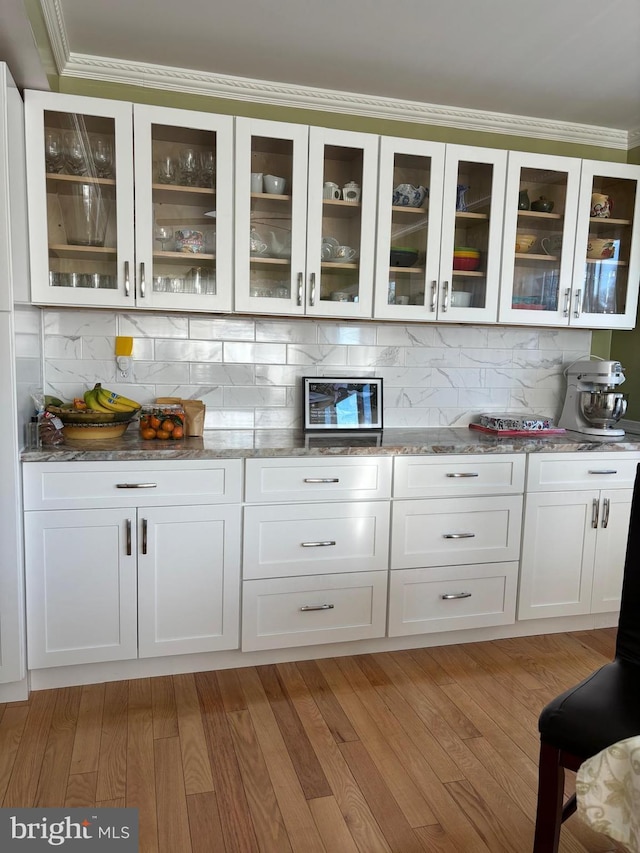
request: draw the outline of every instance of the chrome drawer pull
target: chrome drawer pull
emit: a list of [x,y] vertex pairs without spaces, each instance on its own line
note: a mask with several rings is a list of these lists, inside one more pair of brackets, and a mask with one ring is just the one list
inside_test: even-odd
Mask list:
[[441,595],[441,600],[447,600],[462,599],[471,597],[473,593],[465,592],[450,594],[445,594]]
[[132,554],[132,540],[131,535],[132,533],[131,520],[127,518],[126,523],[126,554],[130,557]]
[[148,524],[147,519],[142,519],[142,554],[145,555],[148,553],[147,547],[148,531]]
[[327,540],[328,541],[306,542],[302,542],[301,545],[303,547],[318,547],[335,546],[337,541]]
[[610,499],[606,497],[603,501],[603,516],[601,526],[603,528],[607,528],[608,526],[610,510]]
[[592,528],[598,528],[599,508],[599,500],[595,497],[592,502]]
[[339,478],[305,478],[303,482],[307,483],[315,484],[320,483],[339,483]]
[[617,470],[613,469],[608,470],[607,468],[602,470],[589,470],[588,473],[598,475],[614,475],[618,473]]
[[479,476],[479,473],[470,473],[463,472],[459,473],[447,473],[445,476],[448,478],[474,478]]
[[474,538],[476,534],[472,533],[452,533],[450,534],[443,534],[443,538],[448,539],[457,539],[470,538]]
[[299,609],[304,612],[313,611],[327,610],[334,609],[334,604],[321,604],[319,605],[309,605],[301,606]]
[[127,489],[150,488],[156,488],[158,483],[118,483],[115,488],[122,489]]

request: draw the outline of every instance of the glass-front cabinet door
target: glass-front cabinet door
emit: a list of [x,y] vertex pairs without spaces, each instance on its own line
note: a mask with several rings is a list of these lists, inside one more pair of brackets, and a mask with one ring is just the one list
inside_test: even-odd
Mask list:
[[436,320],[440,322],[495,322],[497,313],[502,222],[506,168],[506,151],[383,137],[381,141],[375,301],[375,317],[402,320]]
[[377,150],[377,136],[284,123],[236,118],[235,310],[268,313],[348,317],[370,317],[373,271]]
[[633,328],[636,323],[640,269],[640,239],[638,234],[640,219],[640,166],[584,160],[582,164],[577,232],[573,276],[573,294],[570,309],[570,325],[594,328]]
[[203,311],[229,311],[232,307],[232,242],[233,236],[232,205],[233,121],[231,117],[142,105],[134,105],[135,168],[136,260],[136,304],[140,307]]
[[32,91],[25,92],[25,112],[32,299],[35,303],[119,307],[134,305],[134,245],[132,123],[131,105],[126,103]]
[[579,159],[509,151],[505,199],[504,228],[499,314],[500,322],[546,326],[569,325],[573,300],[572,281],[581,163]]

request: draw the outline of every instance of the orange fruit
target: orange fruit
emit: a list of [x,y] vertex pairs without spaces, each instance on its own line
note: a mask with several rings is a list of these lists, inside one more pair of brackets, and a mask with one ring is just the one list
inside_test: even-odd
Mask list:
[[152,415],[149,420],[149,426],[154,429],[156,430],[160,428],[161,424],[161,420],[157,417],[153,415]]
[[169,419],[167,419],[162,422],[161,427],[162,430],[168,432],[172,432],[174,429],[174,422]]
[[142,429],[140,433],[143,440],[150,440],[156,438],[156,430],[148,428],[144,428],[146,429]]
[[169,438],[170,437],[170,433],[164,430],[160,429],[156,431],[156,437],[161,440],[165,440]]
[[184,433],[183,428],[180,426],[175,426],[171,434],[172,438],[175,439],[180,439],[183,437]]

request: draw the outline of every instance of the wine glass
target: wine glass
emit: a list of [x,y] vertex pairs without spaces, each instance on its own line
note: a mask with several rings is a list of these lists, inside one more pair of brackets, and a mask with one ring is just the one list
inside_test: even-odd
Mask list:
[[55,130],[45,130],[45,155],[46,169],[48,173],[61,173],[64,161],[64,153],[61,136],[59,132]]
[[179,174],[181,186],[195,186],[196,184],[199,171],[199,159],[198,154],[194,148],[182,148],[179,153]]
[[64,137],[64,153],[65,163],[70,173],[76,175],[81,175],[87,172],[87,155],[85,140],[77,132],[67,132]]
[[154,234],[155,240],[161,243],[161,250],[165,252],[165,244],[169,241],[174,237],[174,229],[168,226],[158,225],[155,227]]
[[170,156],[164,156],[157,162],[156,167],[157,167],[156,174],[158,183],[165,184],[174,184],[176,177],[176,167],[175,160]]
[[113,151],[111,141],[107,138],[101,136],[93,137],[91,151],[93,161],[98,177],[103,178],[111,178],[113,175]]
[[203,187],[213,188],[215,179],[215,156],[213,151],[204,151],[201,156],[201,165],[200,182]]

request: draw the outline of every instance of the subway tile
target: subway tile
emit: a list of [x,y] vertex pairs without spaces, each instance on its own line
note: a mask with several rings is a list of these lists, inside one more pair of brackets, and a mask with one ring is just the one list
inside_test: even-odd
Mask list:
[[21,332],[14,335],[15,353],[17,358],[24,357],[29,358],[38,357],[41,350],[41,341],[39,335]]
[[43,310],[35,307],[23,305],[15,305],[13,314],[14,322],[14,328],[16,333],[40,335],[43,316]]
[[187,318],[177,315],[166,315],[122,314],[118,316],[118,331],[113,333],[124,336],[155,338],[179,338],[184,339],[188,338],[189,322]]
[[470,348],[465,348],[460,350],[460,367],[481,366],[499,366],[508,367],[513,366],[514,352],[508,349]]
[[255,425],[256,429],[298,429],[303,427],[301,412],[296,410],[286,409],[256,409],[255,414]]
[[438,387],[467,388],[479,388],[485,386],[485,374],[484,369],[464,368],[447,368],[435,368],[431,377],[431,387]]
[[403,348],[395,346],[382,347],[378,346],[373,347],[363,346],[350,346],[348,350],[348,362],[350,366],[395,366],[401,366],[404,362],[403,356],[404,352]]
[[218,341],[182,340],[173,340],[155,339],[155,359],[161,361],[178,362],[222,362],[223,343]]
[[116,336],[116,314],[105,312],[71,309],[56,311],[46,310],[44,317],[44,335],[58,335],[79,337],[83,335],[94,336]]
[[198,317],[189,319],[189,338],[203,340],[239,340],[252,341],[255,337],[255,323],[254,319],[207,318]]
[[189,362],[174,363],[155,361],[151,362],[141,361],[132,361],[132,379],[137,383],[151,384],[161,379],[163,383],[187,383],[189,380]]
[[255,380],[257,385],[266,385],[287,386],[298,385],[303,376],[312,375],[316,375],[315,369],[304,366],[286,365],[259,364],[255,366]]
[[438,347],[467,348],[479,348],[487,346],[488,336],[488,329],[484,327],[464,326],[460,326],[450,327],[441,325],[434,328],[434,346]]
[[254,429],[254,414],[253,410],[238,410],[210,409],[208,408],[205,415],[205,429]]
[[287,362],[287,348],[285,344],[252,343],[230,342],[225,342],[223,346],[223,359],[225,362],[254,364],[259,363],[281,363],[283,364]]
[[561,372],[563,361],[562,352],[547,350],[517,350],[513,352],[512,364],[514,368],[552,368]]
[[432,367],[389,367],[383,366],[377,371],[379,376],[383,378],[383,389],[392,386],[414,386],[419,387],[430,384],[430,379],[432,371]]
[[405,366],[410,367],[422,365],[435,367],[457,367],[460,363],[460,350],[457,348],[435,347],[429,348],[416,347],[404,349],[405,357]]
[[232,408],[279,407],[284,407],[286,404],[286,389],[281,387],[258,386],[250,387],[237,387],[224,387],[223,400],[223,406]]
[[317,344],[332,344],[373,346],[377,344],[376,329],[373,325],[355,325],[340,323],[333,324],[325,323],[320,323],[317,328]]
[[434,345],[434,338],[435,330],[433,326],[427,325],[422,326],[412,325],[405,326],[400,324],[396,325],[387,324],[389,325],[380,325],[376,327],[377,345],[381,346],[424,347],[430,347]]
[[332,345],[287,345],[287,356],[286,360],[288,364],[329,365],[347,365],[347,346]]
[[116,370],[115,358],[113,361],[80,359],[48,359],[46,363],[46,381],[50,383],[78,381],[92,387],[97,381],[106,384],[115,382]]
[[540,332],[536,329],[516,329],[505,327],[487,328],[487,346],[491,349],[538,349],[540,342]]
[[209,364],[201,363],[191,363],[189,369],[190,376],[189,383],[195,385],[253,385],[255,380],[255,370],[253,365],[242,365],[213,363]]
[[255,335],[256,341],[275,343],[316,343],[317,337],[317,328],[315,322],[305,321],[299,321],[295,323],[281,320],[260,320],[256,321]]
[[[45,338],[44,345],[44,354],[45,358],[60,359],[70,359],[77,360],[82,358],[82,339],[78,337],[50,335]],[[16,346],[19,340],[16,339]]]
[[[81,358],[102,360],[115,359],[115,338],[104,336],[84,336],[80,339],[81,345]],[[45,355],[47,354],[45,349]]]

